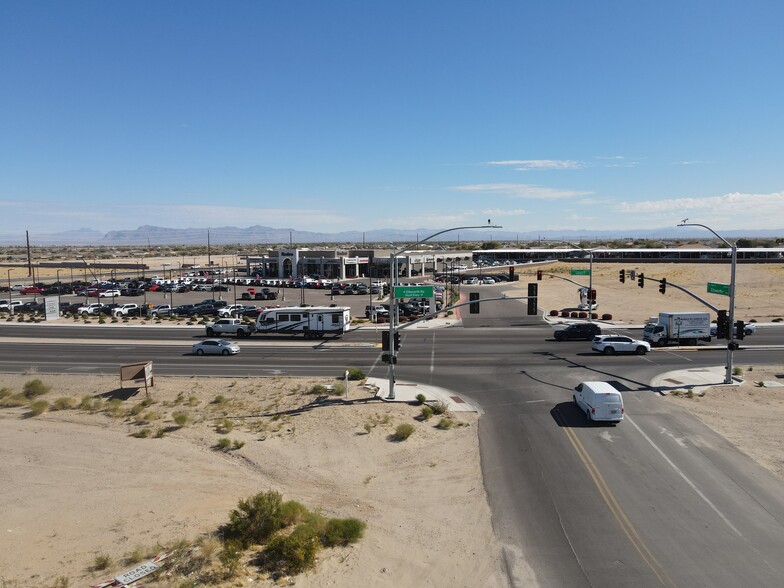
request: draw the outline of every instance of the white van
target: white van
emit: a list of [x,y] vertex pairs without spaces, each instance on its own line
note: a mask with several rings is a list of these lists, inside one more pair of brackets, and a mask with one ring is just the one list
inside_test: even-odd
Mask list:
[[585,413],[589,421],[600,421],[621,422],[624,417],[624,407],[621,393],[609,383],[600,381],[579,383],[574,389],[573,400],[580,410]]

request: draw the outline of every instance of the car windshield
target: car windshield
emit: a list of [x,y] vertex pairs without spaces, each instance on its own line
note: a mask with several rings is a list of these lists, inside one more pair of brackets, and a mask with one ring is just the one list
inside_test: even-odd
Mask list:
[[225,340],[219,340],[218,343],[219,345],[224,346],[229,346],[231,345],[229,341]]

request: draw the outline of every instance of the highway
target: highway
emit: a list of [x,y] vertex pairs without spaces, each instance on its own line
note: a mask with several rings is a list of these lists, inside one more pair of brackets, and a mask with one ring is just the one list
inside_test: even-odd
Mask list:
[[[497,535],[502,542],[511,586],[521,586],[522,569],[530,566],[541,586],[777,586],[784,574],[784,483],[740,452],[677,405],[653,392],[648,385],[655,375],[672,370],[724,364],[725,350],[717,348],[688,351],[676,349],[655,350],[646,356],[604,356],[590,352],[590,342],[554,342],[551,329],[536,319],[486,304],[481,315],[464,315],[464,328],[404,330],[397,378],[438,385],[473,399],[483,410],[479,431],[483,473]],[[120,364],[153,359],[157,375],[233,376],[326,375],[354,365],[377,377],[385,377],[377,331],[361,330],[322,343],[286,337],[240,339],[241,354],[230,357],[197,357],[189,354],[191,344],[201,336],[200,328],[18,325],[4,322],[0,327],[0,372],[35,370],[56,373],[116,373]],[[623,391],[627,419],[617,426],[590,425],[571,403],[572,387],[582,380],[608,380]],[[768,347],[782,342],[783,329],[760,329],[735,356],[738,363],[781,363],[782,350]]]

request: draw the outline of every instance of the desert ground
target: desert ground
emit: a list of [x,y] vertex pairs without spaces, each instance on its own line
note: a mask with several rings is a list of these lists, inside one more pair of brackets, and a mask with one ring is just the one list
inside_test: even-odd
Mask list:
[[[126,399],[115,377],[30,375],[0,375],[0,387],[8,390],[5,401],[22,391],[24,384],[37,377],[52,389],[45,397],[51,410],[33,417],[28,406],[0,407],[0,586],[80,586],[98,583],[135,566],[136,554],[156,555],[182,539],[193,543],[217,530],[240,499],[271,489],[329,516],[361,518],[367,525],[363,539],[352,546],[321,550],[316,568],[296,578],[275,580],[251,563],[224,585],[372,586],[504,586],[502,547],[494,537],[479,462],[477,415],[462,412],[448,431],[436,428],[436,419],[418,421],[419,407],[375,401],[360,385],[351,384],[348,399],[308,393],[314,385],[328,381],[286,378],[240,379],[157,378],[150,406],[142,407],[144,392]],[[693,412],[758,462],[780,475],[784,474],[784,434],[779,424],[784,416],[784,392],[756,385],[761,381],[782,381],[783,367],[743,366],[745,382],[739,387],[719,387],[694,395],[674,395],[666,399]],[[623,324],[638,325],[662,310],[700,310],[702,305],[671,287],[664,296],[653,281],[640,290],[635,281],[618,282],[618,264],[595,264],[593,280],[601,314],[607,313]],[[737,318],[765,323],[784,317],[780,294],[784,280],[784,265],[738,266]],[[706,282],[729,282],[729,265],[644,264],[624,267],[686,287],[718,306],[726,308],[727,297],[705,294]],[[577,285],[546,275],[540,284],[540,311],[576,308]],[[569,276],[569,264],[540,265],[545,273],[587,282],[584,276]],[[401,422],[415,425],[415,434],[401,443],[389,438]],[[54,410],[58,398],[71,398],[78,406],[88,396],[82,407]],[[521,288],[534,279],[533,269],[518,266]],[[223,452],[215,447],[222,437],[243,446]],[[91,570],[98,555],[106,555],[111,563],[102,571]],[[187,423],[178,426],[174,419],[176,413],[187,413]],[[164,577],[152,585],[184,586]],[[232,423],[227,433],[224,418]]]

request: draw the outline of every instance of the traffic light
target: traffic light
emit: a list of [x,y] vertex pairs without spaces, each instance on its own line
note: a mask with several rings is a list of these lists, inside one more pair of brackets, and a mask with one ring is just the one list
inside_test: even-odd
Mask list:
[[744,339],[745,335],[745,322],[741,320],[735,321],[735,338],[739,340]]
[[400,334],[397,330],[394,334],[394,349],[395,351],[399,351],[401,347]]
[[543,271],[541,270],[537,270],[536,273],[536,277],[537,281],[541,281],[542,279]]
[[625,274],[625,270],[621,269],[619,272],[619,279],[620,283],[625,283],[625,278],[626,278]]
[[641,272],[638,276],[638,285],[640,288],[644,288],[644,274],[642,273]]
[[388,351],[390,350],[390,346],[389,341],[390,341],[389,330],[385,330],[381,332],[382,338],[382,351]]
[[729,339],[729,327],[728,322],[727,311],[723,310],[719,310],[717,313],[717,331],[716,335],[717,339]]
[[594,304],[596,300],[596,291],[595,289],[591,289],[590,291],[589,289],[589,300],[591,304]]
[[660,281],[659,288],[659,292],[664,295],[666,291],[666,287],[667,283],[666,278],[662,278]]
[[538,284],[534,283],[528,283],[527,315],[536,315],[538,311]]
[[469,314],[479,314],[480,312],[479,297],[479,293],[475,292],[471,292],[469,295],[470,304],[469,305]]

